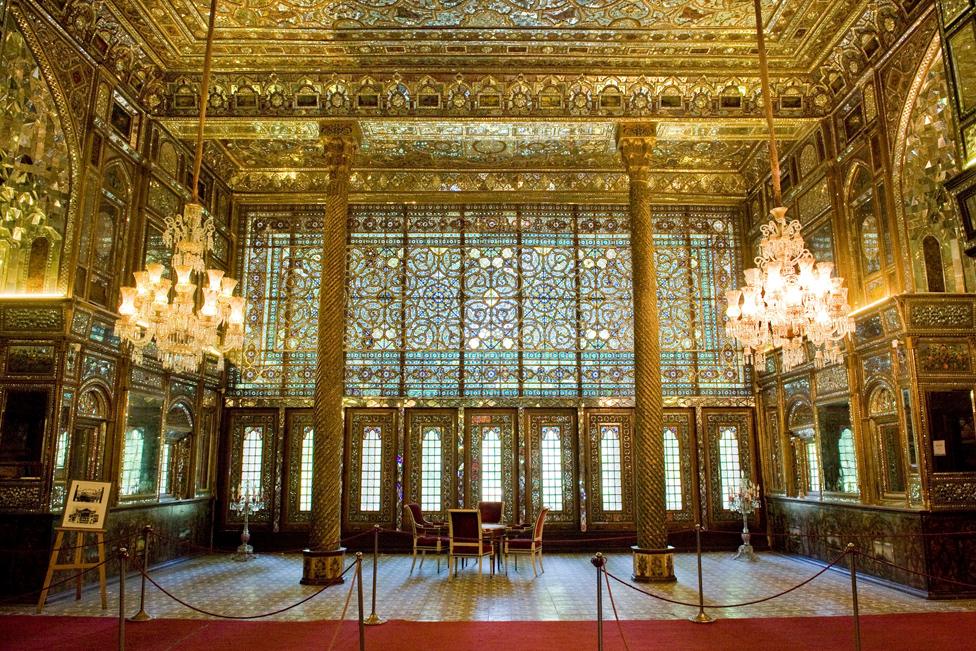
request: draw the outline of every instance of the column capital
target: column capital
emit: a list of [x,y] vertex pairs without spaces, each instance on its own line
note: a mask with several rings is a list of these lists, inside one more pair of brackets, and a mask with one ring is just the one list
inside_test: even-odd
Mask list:
[[352,159],[362,140],[362,133],[357,121],[347,120],[340,121],[324,121],[319,124],[319,142],[323,145],[327,166],[330,171],[348,170],[351,164]]
[[620,122],[617,127],[616,142],[626,169],[632,178],[639,175],[645,174],[650,170],[656,138],[657,123],[652,122]]

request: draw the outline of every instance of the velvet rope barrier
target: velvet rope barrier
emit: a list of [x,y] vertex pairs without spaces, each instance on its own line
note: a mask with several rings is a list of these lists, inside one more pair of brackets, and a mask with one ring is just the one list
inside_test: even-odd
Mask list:
[[[151,584],[175,602],[198,613],[221,619],[238,620],[254,620],[274,616],[295,608],[313,599],[337,583],[328,584],[297,602],[288,606],[270,612],[253,615],[225,615],[199,608],[177,597],[158,583],[143,570],[141,572]],[[356,566],[355,562],[349,565],[337,578],[341,578]]]
[[[739,603],[728,604],[708,605],[709,609],[722,609],[742,607],[770,601],[790,593],[808,584],[818,578],[837,564],[848,554],[846,550],[815,574],[798,584],[783,591],[770,596]],[[697,608],[700,604],[676,600],[641,589],[607,571],[607,575],[615,581],[649,597],[672,604]]]

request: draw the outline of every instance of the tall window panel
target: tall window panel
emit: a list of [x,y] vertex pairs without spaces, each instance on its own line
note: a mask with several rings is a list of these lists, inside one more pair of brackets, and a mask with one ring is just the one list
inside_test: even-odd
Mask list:
[[541,475],[543,499],[543,505],[553,511],[563,511],[562,458],[561,432],[559,426],[544,426],[542,430],[541,443]]
[[613,425],[606,425],[601,427],[600,442],[600,456],[602,507],[604,511],[618,511],[622,509],[621,478],[621,465],[620,432],[619,426]]
[[666,509],[671,510],[681,510],[683,506],[680,448],[676,430],[668,426],[664,431],[664,458],[665,480],[665,491]]
[[173,443],[169,442],[165,442],[161,447],[160,464],[160,486],[159,493],[165,495],[171,493],[171,455]]
[[382,470],[382,432],[380,427],[365,427],[362,436],[362,450],[360,476],[360,510],[366,512],[380,511],[380,501]]
[[822,490],[820,478],[820,465],[815,440],[808,440],[804,442],[806,454],[807,474],[807,479],[808,491],[814,493],[818,493]]
[[246,428],[243,443],[241,458],[241,470],[238,484],[241,495],[247,492],[252,496],[260,498],[263,494],[262,472],[263,468],[264,436],[264,428],[256,426]]
[[853,432],[850,428],[845,428],[840,435],[838,443],[839,470],[840,482],[843,492],[850,493],[856,493],[858,490],[858,482],[856,456]]
[[741,484],[742,472],[739,455],[739,435],[738,428],[734,426],[727,426],[720,429],[719,434],[719,455],[720,487],[721,493],[728,505],[728,497],[738,492]]
[[436,512],[441,510],[442,457],[441,453],[442,439],[442,429],[438,427],[427,427],[422,435],[421,486],[421,507],[424,512]]
[[481,501],[503,501],[502,478],[502,457],[501,434],[500,427],[487,427],[482,429],[481,450],[481,463],[480,467],[481,479]]
[[133,428],[126,433],[123,452],[123,456],[120,493],[124,495],[136,494],[140,492],[140,484],[142,475],[144,436],[141,430]]
[[299,510],[304,512],[311,511],[312,505],[312,488],[313,466],[314,442],[315,433],[313,428],[306,426],[303,431],[302,440],[299,485]]

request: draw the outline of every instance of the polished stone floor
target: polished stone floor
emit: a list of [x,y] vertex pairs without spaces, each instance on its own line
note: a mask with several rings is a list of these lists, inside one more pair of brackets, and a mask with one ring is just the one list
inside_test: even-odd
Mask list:
[[[439,574],[432,558],[410,575],[410,555],[380,555],[376,611],[381,617],[411,620],[583,620],[595,618],[595,573],[588,554],[550,554],[545,555],[545,573],[534,578],[530,567],[523,559],[517,572],[510,565],[509,572],[490,577],[486,568],[481,578],[471,563],[455,579],[449,579],[444,561]],[[180,599],[215,613],[240,616],[263,613],[293,604],[316,592],[317,588],[299,585],[302,564],[300,555],[261,554],[248,563],[235,562],[229,555],[204,555],[151,573],[152,578]],[[728,553],[708,553],[702,558],[706,603],[738,603],[782,592],[817,573],[819,566],[777,554],[761,554],[758,562],[732,560]],[[830,570],[803,588],[773,600],[750,606],[712,611],[716,617],[761,617],[849,615],[851,611],[851,588],[848,574]],[[862,614],[976,610],[976,601],[930,601],[862,580],[859,584],[859,600]],[[621,619],[683,619],[695,613],[696,609],[654,599],[611,581],[613,599]],[[341,615],[351,584],[332,587],[303,604],[274,616],[274,620],[337,619]],[[676,584],[641,586],[671,600],[697,602],[696,560],[693,554],[675,555]],[[63,595],[48,603],[44,614],[117,616],[118,584],[109,586],[109,611],[100,611],[97,591],[87,590],[79,602]],[[179,604],[149,585],[147,589],[147,611],[155,617],[178,618],[207,617]],[[631,560],[627,553],[608,554],[608,571],[624,579],[629,577]],[[127,583],[127,610],[133,613],[138,609],[139,580],[132,576]],[[370,601],[371,567],[368,561],[363,567],[367,614]],[[0,613],[32,613],[33,607],[0,607]],[[356,617],[356,598],[353,592],[346,618]],[[612,617],[609,600],[605,597],[608,618]]]

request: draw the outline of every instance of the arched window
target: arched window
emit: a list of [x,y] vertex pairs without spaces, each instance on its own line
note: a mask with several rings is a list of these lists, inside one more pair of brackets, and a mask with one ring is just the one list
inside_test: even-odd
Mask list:
[[303,433],[301,453],[299,483],[299,510],[305,512],[310,511],[312,506],[312,487],[313,465],[314,443],[314,428],[306,426]]
[[602,506],[604,511],[622,511],[621,472],[621,458],[619,425],[605,425],[601,427],[600,452],[601,489],[602,499]]
[[946,292],[943,261],[942,257],[941,246],[937,238],[930,234],[923,238],[922,245],[925,272],[926,276],[927,288],[928,292]]
[[676,430],[672,427],[665,427],[664,432],[664,460],[666,509],[671,510],[682,510],[683,506],[682,491],[682,482],[680,464],[680,447]]
[[850,428],[844,428],[841,433],[838,442],[838,449],[840,482],[843,492],[848,493],[857,493],[858,487],[857,469],[853,433]]
[[364,428],[361,451],[362,455],[360,483],[361,490],[360,495],[360,510],[366,512],[375,512],[380,510],[382,463],[382,433],[379,427],[369,426]]
[[441,427],[432,426],[425,428],[422,435],[421,466],[421,508],[425,511],[441,511],[441,466],[442,462],[441,453]]
[[863,165],[856,165],[849,184],[848,201],[852,226],[856,234],[855,241],[857,249],[856,254],[863,287],[865,301],[871,301],[883,295],[884,283],[881,274],[884,263],[883,225],[879,221],[874,189],[869,171]]
[[496,427],[484,428],[481,449],[481,499],[485,501],[502,501],[503,497],[501,475],[502,464],[501,455],[501,449],[500,428]]
[[243,441],[240,484],[240,491],[242,495],[249,491],[251,496],[260,500],[262,496],[263,427],[247,427]]
[[719,429],[719,468],[721,493],[725,498],[738,492],[741,484],[741,470],[739,456],[739,444],[737,426],[724,426]]
[[562,454],[560,426],[543,426],[541,440],[541,472],[543,505],[556,513],[563,510],[562,474],[561,458]]

